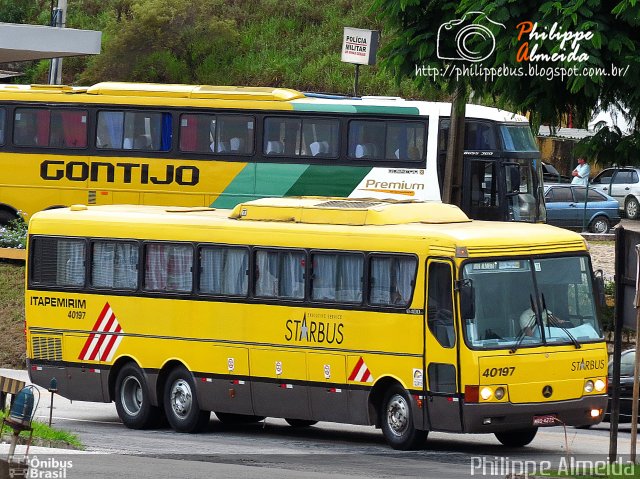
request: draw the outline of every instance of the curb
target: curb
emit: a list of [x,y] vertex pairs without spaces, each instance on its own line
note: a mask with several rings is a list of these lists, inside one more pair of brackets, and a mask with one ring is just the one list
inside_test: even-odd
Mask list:
[[592,233],[584,232],[580,233],[582,237],[588,241],[615,241],[615,233]]

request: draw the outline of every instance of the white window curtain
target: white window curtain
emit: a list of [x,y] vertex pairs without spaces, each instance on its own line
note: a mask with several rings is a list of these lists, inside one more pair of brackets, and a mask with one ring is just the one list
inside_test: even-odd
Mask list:
[[280,252],[281,259],[280,284],[280,295],[287,298],[304,299],[304,273],[305,255],[301,252]]
[[313,255],[313,272],[312,295],[312,299],[324,301],[336,301],[336,282],[337,260],[336,255],[320,254]]
[[397,258],[395,262],[394,275],[395,277],[393,281],[396,286],[395,292],[398,294],[393,298],[393,304],[407,306],[412,294],[417,263],[415,258]]
[[85,242],[78,240],[59,240],[57,244],[57,268],[56,285],[61,286],[83,286],[85,281]]
[[278,252],[258,251],[256,255],[257,270],[256,289],[256,295],[264,297],[277,297],[279,289],[278,278]]
[[138,248],[136,243],[110,242],[95,242],[93,246],[92,269],[92,286],[100,288],[136,289],[138,282],[138,272],[137,268],[138,260]]
[[151,244],[146,247],[145,287],[150,290],[161,291],[171,291],[184,292],[191,291],[192,287],[192,265],[193,255],[192,248],[187,245],[157,244]]
[[385,305],[390,303],[391,299],[391,276],[390,272],[391,268],[391,258],[385,257],[374,257],[371,262],[371,273],[370,271],[371,280],[370,303],[375,304],[381,304]]
[[363,257],[359,255],[338,255],[338,270],[336,300],[343,302],[362,302],[362,296]]
[[247,295],[248,279],[247,273],[248,265],[248,253],[246,249],[226,248],[204,248],[201,252],[201,264],[200,287],[201,292],[210,294],[233,295]]

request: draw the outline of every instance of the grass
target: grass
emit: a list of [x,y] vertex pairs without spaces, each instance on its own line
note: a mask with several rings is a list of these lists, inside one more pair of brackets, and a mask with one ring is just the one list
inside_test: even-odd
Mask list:
[[9,368],[25,368],[26,348],[24,332],[24,275],[25,269],[24,264],[5,262],[0,262],[0,367]]
[[[67,445],[77,449],[83,449],[83,446],[79,439],[75,434],[53,428],[39,421],[35,421],[32,423],[33,431],[33,438],[41,440],[37,442],[54,443],[53,446]],[[6,426],[2,430],[2,435],[10,435],[13,431],[10,427]],[[24,438],[28,438],[28,432],[24,431],[19,435]],[[0,410],[0,420],[5,417],[5,413]]]

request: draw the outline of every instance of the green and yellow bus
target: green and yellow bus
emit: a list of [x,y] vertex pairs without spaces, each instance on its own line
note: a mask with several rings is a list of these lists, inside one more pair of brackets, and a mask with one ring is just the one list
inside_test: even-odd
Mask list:
[[[46,209],[75,204],[138,204],[228,208],[256,198],[308,195],[392,199],[440,200],[449,127],[450,104],[377,97],[352,98],[304,93],[287,89],[117,83],[102,83],[89,87],[0,85],[0,167],[5,173],[0,181],[0,222]],[[462,209],[471,217],[479,219],[544,222],[546,215],[543,198],[540,155],[526,118],[494,108],[467,105]]]
[[271,198],[242,203],[231,210],[151,206],[75,206],[35,213],[29,225],[26,301],[27,355],[31,381],[46,388],[55,376],[60,394],[73,400],[115,402],[119,417],[128,428],[151,428],[164,414],[175,431],[196,431],[206,425],[213,410],[222,422],[258,421],[267,416],[284,418],[294,427],[325,421],[379,426],[392,448],[407,449],[419,446],[429,431],[492,433],[507,446],[526,446],[534,437],[538,427],[559,424],[579,426],[600,422],[606,403],[607,352],[594,302],[592,271],[585,241],[577,234],[547,225],[472,221],[457,207],[436,202],[401,202],[309,197],[305,198]]

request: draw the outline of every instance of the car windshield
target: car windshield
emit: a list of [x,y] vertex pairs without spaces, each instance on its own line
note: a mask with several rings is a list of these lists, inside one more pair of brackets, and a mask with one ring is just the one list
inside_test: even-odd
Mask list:
[[467,343],[473,348],[500,349],[550,344],[571,343],[598,340],[603,338],[596,314],[593,299],[590,267],[586,256],[542,258],[538,257],[495,261],[469,262],[463,266],[462,277],[469,280],[473,286],[475,306],[475,318],[465,319],[464,333]]

